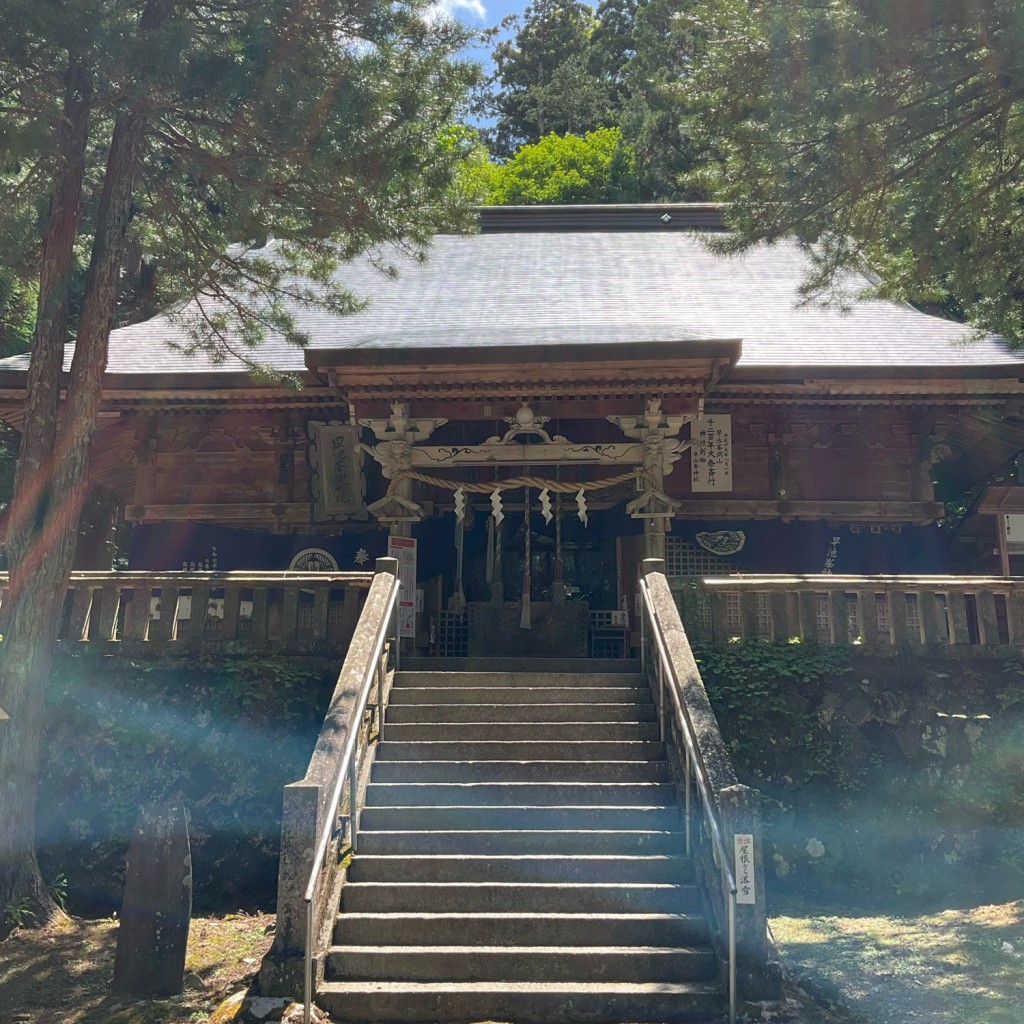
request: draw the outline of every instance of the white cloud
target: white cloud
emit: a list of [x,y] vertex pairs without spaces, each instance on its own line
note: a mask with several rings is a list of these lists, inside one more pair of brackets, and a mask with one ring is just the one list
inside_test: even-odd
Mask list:
[[487,11],[481,0],[438,0],[434,6],[439,15],[444,15],[457,18],[467,15],[478,21],[483,22],[487,17]]

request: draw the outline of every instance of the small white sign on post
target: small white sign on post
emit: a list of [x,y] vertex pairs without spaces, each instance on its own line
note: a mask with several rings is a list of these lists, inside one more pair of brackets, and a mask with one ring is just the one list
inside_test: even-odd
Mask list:
[[398,604],[399,637],[415,637],[417,564],[417,540],[410,538],[391,536],[388,541],[388,556],[398,559],[398,576],[402,586]]
[[756,900],[755,881],[753,835],[736,833],[734,837],[735,863],[735,877],[737,888],[736,904],[755,904]]

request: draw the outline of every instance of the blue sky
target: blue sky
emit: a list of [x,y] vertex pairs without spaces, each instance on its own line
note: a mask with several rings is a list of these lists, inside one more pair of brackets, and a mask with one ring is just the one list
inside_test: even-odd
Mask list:
[[529,0],[440,0],[440,6],[469,26],[482,28],[497,24],[508,14],[521,12],[526,6]]

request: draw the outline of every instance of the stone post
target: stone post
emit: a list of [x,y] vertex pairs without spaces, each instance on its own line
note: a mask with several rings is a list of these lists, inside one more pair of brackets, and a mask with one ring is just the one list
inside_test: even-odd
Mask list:
[[[770,959],[767,932],[767,914],[765,897],[764,852],[760,810],[760,792],[743,785],[732,785],[718,791],[725,851],[740,890],[736,910],[737,991],[742,1001],[777,999],[781,996],[781,971],[778,964]],[[752,837],[752,859],[745,865],[737,861],[736,835]],[[745,897],[753,897],[754,903],[738,902]]]
[[134,829],[127,859],[124,896],[117,938],[112,986],[115,991],[159,997],[169,997],[181,994],[192,905],[192,876],[188,827],[183,805],[173,805],[143,810]]
[[260,969],[260,990],[265,995],[293,996],[303,991],[306,912],[304,893],[312,866],[321,817],[322,787],[304,780],[284,786],[280,849],[277,912],[274,942]]

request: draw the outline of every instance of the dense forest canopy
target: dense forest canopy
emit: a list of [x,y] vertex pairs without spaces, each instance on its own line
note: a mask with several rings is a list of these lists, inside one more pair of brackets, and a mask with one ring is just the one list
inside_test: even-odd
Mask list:
[[[493,51],[494,73],[479,100],[477,112],[486,124],[480,136],[497,170],[490,178],[478,178],[483,202],[504,203],[521,188],[504,180],[507,163],[537,160],[533,147],[541,143],[548,157],[557,149],[569,163],[579,162],[581,150],[606,147],[609,136],[599,133],[614,128],[619,152],[615,164],[622,169],[612,186],[599,174],[589,194],[573,179],[563,188],[551,183],[535,187],[536,198],[517,199],[522,202],[645,201],[711,198],[705,182],[685,175],[707,161],[709,154],[685,134],[680,85],[692,56],[693,39],[680,29],[682,15],[695,6],[693,0],[602,0],[595,9],[577,0],[537,0],[520,15],[507,19],[502,27],[511,34],[497,42]],[[570,140],[565,146],[551,139],[551,135]],[[512,176],[522,179],[521,166]]]

